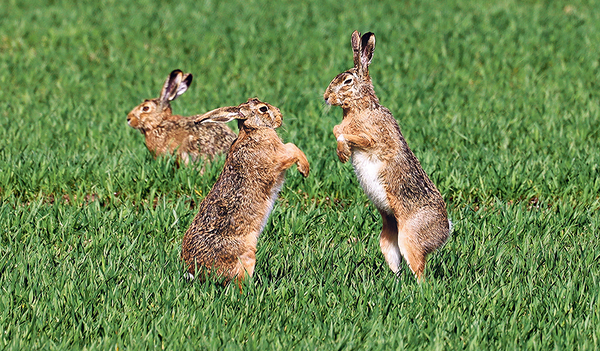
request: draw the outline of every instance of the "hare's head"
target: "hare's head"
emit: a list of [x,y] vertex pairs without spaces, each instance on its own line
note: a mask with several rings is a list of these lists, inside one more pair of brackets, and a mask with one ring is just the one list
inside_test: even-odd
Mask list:
[[370,32],[365,34],[361,37],[358,31],[352,32],[351,42],[353,51],[354,67],[344,72],[337,75],[331,82],[326,90],[324,97],[326,103],[344,108],[348,108],[357,106],[372,99],[376,99],[368,69],[373,56],[375,45],[375,35]]
[[262,102],[258,99],[254,98],[250,98],[247,102],[238,106],[240,110],[240,117],[237,119],[243,120],[243,126],[247,128],[258,128],[263,127],[275,129],[281,126],[283,117],[279,109],[278,108],[267,103]]
[[135,129],[146,130],[152,129],[159,125],[164,119],[168,118],[173,114],[169,103],[185,92],[191,84],[193,76],[190,74],[185,74],[180,70],[173,70],[167,78],[158,98],[146,100],[136,107],[128,114],[127,119],[128,124]]
[[213,110],[200,117],[203,122],[218,122],[225,123],[237,118],[240,129],[247,129],[270,128],[275,129],[281,126],[282,122],[282,114],[278,108],[267,103],[262,102],[258,99],[254,98],[250,98],[247,102],[243,103],[236,107],[225,107]]

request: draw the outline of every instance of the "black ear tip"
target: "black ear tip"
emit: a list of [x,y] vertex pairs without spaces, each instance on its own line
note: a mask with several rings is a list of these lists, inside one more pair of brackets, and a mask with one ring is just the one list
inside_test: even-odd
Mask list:
[[169,76],[170,79],[175,79],[179,74],[183,74],[182,70],[176,69],[172,71]]
[[369,33],[365,33],[361,38],[361,43],[362,47],[365,47],[368,43],[370,39],[370,38],[375,36],[375,34],[371,32],[367,32]]

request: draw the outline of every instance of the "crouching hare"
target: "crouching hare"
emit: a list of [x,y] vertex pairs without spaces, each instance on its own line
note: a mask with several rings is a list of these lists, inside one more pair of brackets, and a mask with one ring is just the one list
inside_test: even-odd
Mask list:
[[292,143],[284,144],[275,131],[282,123],[282,115],[278,108],[262,102],[257,99],[250,99],[237,107],[226,107],[208,112],[203,122],[227,122],[233,119],[238,119],[239,135],[229,150],[222,172],[213,187],[201,203],[197,214],[183,238],[181,257],[186,265],[191,278],[195,276],[203,279],[208,275],[215,275],[224,278],[226,282],[235,280],[240,286],[246,275],[253,276],[256,259],[255,255],[258,237],[263,230],[284,181],[285,171],[296,163],[299,171],[306,178],[309,173],[309,164],[304,153]]
[[426,263],[426,256],[444,244],[450,233],[450,223],[447,217],[446,205],[440,193],[424,171],[402,135],[398,124],[389,110],[381,105],[374,91],[368,69],[373,56],[375,45],[375,34],[367,33],[361,37],[359,31],[354,31],[351,38],[354,62],[354,67],[336,76],[325,91],[324,98],[328,104],[343,107],[343,121],[332,129],[337,141],[337,154],[341,162],[346,163],[351,156],[353,166],[361,187],[380,212],[382,218],[383,226],[380,236],[380,248],[389,266],[394,273],[398,274],[401,257],[405,259],[417,279],[421,280]]
[[139,130],[144,135],[147,148],[155,156],[177,153],[178,163],[181,159],[186,165],[191,161],[195,161],[200,158],[209,159],[217,154],[226,152],[229,148],[236,136],[226,125],[213,123],[199,123],[203,115],[185,117],[172,114],[170,103],[188,89],[192,82],[193,75],[185,74],[179,70],[173,70],[167,78],[158,98],[146,100],[132,110],[127,117],[127,121],[130,126]]

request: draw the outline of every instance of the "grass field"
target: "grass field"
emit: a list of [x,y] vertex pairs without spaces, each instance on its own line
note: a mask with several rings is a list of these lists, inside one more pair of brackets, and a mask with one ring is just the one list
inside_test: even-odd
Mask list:
[[[0,349],[280,349],[449,349],[557,349],[600,349],[600,1],[381,1],[194,1],[8,1],[0,6]],[[189,91],[172,104],[175,114],[194,114],[257,97],[279,107],[284,115],[281,138],[299,146],[309,158],[312,174],[304,180],[293,166],[259,243],[255,274],[241,293],[236,287],[185,281],[179,256],[181,240],[200,202],[217,178],[224,158],[208,166],[203,176],[193,168],[175,168],[173,159],[152,160],[139,132],[126,126],[126,113],[145,98],[156,97],[167,74],[176,67],[196,76]],[[394,113],[410,146],[445,198],[456,229],[446,245],[430,257],[424,284],[418,284],[404,264],[401,275],[395,279],[379,250],[380,216],[361,191],[350,165],[338,162],[331,128],[341,120],[341,109],[325,107],[322,95],[333,76],[352,66],[350,35],[354,29],[377,34],[377,46],[370,71],[380,101]]]

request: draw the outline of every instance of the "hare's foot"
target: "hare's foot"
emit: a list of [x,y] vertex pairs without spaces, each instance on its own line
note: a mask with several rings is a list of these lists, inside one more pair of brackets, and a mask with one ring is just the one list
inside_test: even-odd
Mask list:
[[398,229],[396,219],[391,215],[381,212],[383,223],[382,231],[380,235],[380,248],[391,270],[396,274],[398,274],[400,262],[402,257],[398,243]]
[[351,155],[351,151],[349,146],[343,134],[341,134],[337,139],[337,154],[339,159],[342,163],[346,163],[349,159]]

